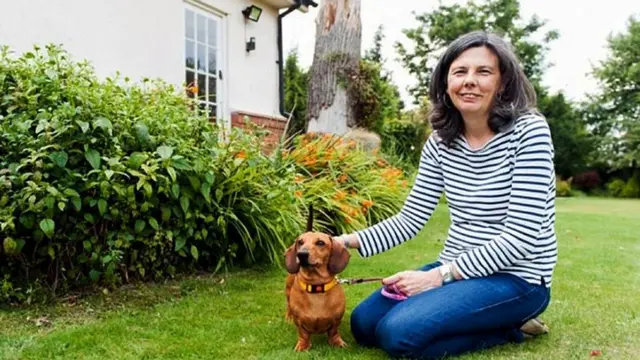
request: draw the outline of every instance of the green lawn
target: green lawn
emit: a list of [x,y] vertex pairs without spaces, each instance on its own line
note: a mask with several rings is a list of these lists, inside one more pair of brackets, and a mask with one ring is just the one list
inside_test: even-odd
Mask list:
[[[342,328],[343,337],[350,346],[346,349],[328,348],[325,336],[316,336],[310,353],[298,355],[292,351],[296,341],[296,329],[284,321],[284,272],[273,269],[235,272],[224,278],[216,277],[191,278],[170,283],[123,288],[113,293],[106,293],[75,301],[67,299],[54,307],[25,310],[0,310],[0,359],[327,359],[386,359],[380,351],[363,349],[355,345],[348,326],[349,313],[357,303],[375,288],[376,284],[363,284],[346,287],[347,311]],[[551,305],[542,317],[551,327],[551,334],[517,346],[510,345],[462,358],[469,359],[588,359],[592,350],[601,350],[603,359],[638,359],[640,353],[640,201],[575,198],[558,200],[557,229],[560,247],[559,263],[555,274]],[[448,221],[446,207],[440,206],[433,219],[420,237],[386,253],[364,260],[355,255],[343,276],[384,276],[431,261],[440,249]]]

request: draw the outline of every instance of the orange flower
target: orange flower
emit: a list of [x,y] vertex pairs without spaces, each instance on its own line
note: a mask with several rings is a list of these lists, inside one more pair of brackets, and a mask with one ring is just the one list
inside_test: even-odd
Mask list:
[[348,176],[345,174],[342,175],[337,178],[338,182],[343,183],[347,181],[348,180]]
[[303,194],[301,191],[297,191],[294,193],[297,198],[302,198]]
[[374,203],[373,201],[369,200],[363,200],[362,203],[363,207],[367,208],[371,207]]
[[304,181],[304,177],[300,176],[301,175],[296,175],[295,179],[295,183],[302,183]]
[[335,199],[339,201],[345,199],[346,195],[343,191],[339,190],[338,190],[334,196],[334,200]]
[[247,158],[247,154],[243,151],[241,151],[235,155],[235,158],[240,159],[245,159]]

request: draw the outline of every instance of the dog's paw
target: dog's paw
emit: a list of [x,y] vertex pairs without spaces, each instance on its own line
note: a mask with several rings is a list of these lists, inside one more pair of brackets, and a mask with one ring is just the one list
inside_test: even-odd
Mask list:
[[344,342],[342,338],[339,336],[337,336],[330,339],[329,342],[330,345],[335,347],[344,348],[348,346],[346,342]]
[[301,352],[308,351],[311,347],[311,343],[306,341],[300,340],[299,339],[294,349],[297,352]]

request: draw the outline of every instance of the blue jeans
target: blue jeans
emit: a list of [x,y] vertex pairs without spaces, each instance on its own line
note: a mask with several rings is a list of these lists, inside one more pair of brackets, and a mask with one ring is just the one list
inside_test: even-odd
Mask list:
[[[543,285],[537,286],[510,274],[497,273],[490,276],[458,281],[424,292],[401,301],[386,298],[377,290],[357,306],[351,314],[351,329],[356,341],[363,346],[382,348],[389,356],[426,359],[437,358],[447,355],[456,355],[487,348],[511,342],[522,342],[523,335],[519,328],[527,321],[541,314],[548,306],[550,299],[550,290]],[[423,267],[419,270],[427,270],[440,266],[441,262],[434,262]]]

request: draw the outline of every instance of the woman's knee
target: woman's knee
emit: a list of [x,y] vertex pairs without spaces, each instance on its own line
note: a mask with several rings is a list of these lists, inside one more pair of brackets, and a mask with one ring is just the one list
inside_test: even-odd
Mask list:
[[411,329],[411,325],[398,318],[390,317],[392,318],[383,318],[377,325],[375,329],[375,335],[376,341],[379,347],[392,357],[411,357],[416,355],[422,353],[431,336],[430,334],[416,334],[415,329]]

